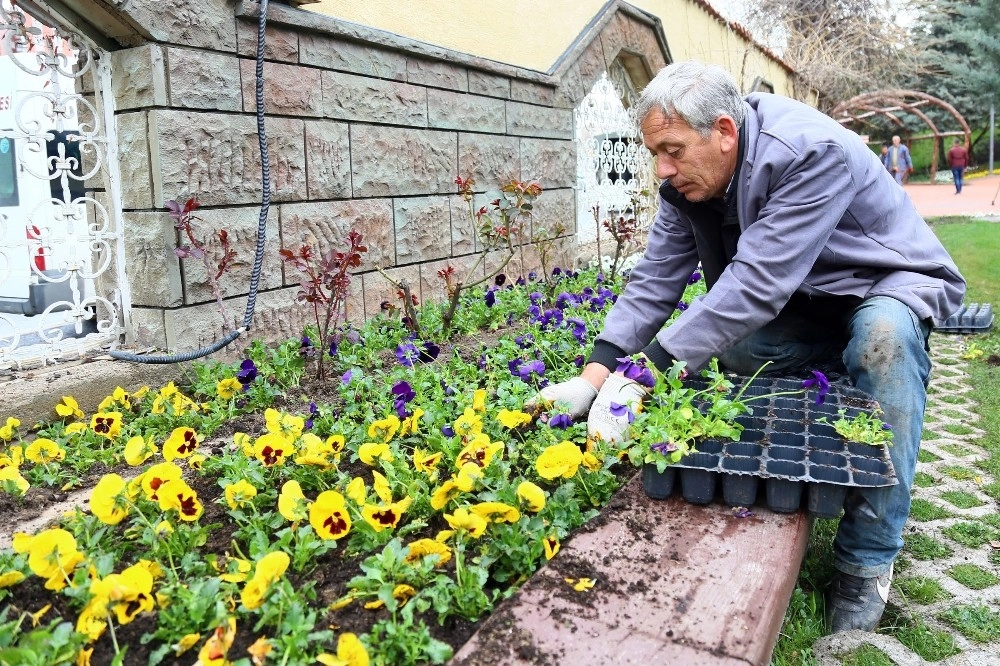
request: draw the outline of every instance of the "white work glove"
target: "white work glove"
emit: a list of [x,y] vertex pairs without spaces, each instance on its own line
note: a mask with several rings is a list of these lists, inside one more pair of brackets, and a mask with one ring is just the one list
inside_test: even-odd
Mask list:
[[525,404],[526,409],[531,412],[549,407],[545,403],[551,403],[554,408],[561,411],[565,410],[572,419],[577,420],[587,414],[598,393],[597,389],[589,382],[581,377],[576,377],[566,381],[549,385],[540,390],[539,394]]
[[[619,374],[611,374],[606,380],[591,407],[588,419],[588,435],[593,439],[602,439],[609,442],[619,442],[625,439],[630,425],[631,417],[639,411],[642,399],[648,394],[645,387]],[[629,407],[621,416],[615,416],[611,411],[611,403]]]

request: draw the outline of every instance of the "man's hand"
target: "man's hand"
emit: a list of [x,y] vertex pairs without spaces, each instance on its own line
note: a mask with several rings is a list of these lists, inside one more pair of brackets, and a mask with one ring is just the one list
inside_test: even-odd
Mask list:
[[[607,378],[590,409],[588,420],[588,435],[593,438],[617,443],[625,439],[630,424],[639,408],[640,403],[647,393],[643,386],[619,374],[612,374]],[[617,406],[613,414],[612,403]]]
[[526,411],[533,412],[547,407],[544,403],[553,403],[557,409],[565,409],[569,416],[575,420],[582,418],[587,413],[598,394],[597,389],[588,381],[579,376],[566,381],[544,387],[537,396],[528,401],[525,405]]

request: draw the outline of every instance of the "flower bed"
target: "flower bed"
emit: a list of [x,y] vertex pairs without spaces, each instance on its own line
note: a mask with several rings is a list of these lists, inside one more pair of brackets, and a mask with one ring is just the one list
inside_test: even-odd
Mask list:
[[[196,364],[185,386],[120,388],[88,415],[67,395],[55,407],[54,420],[30,428],[10,419],[0,434],[1,530],[15,537],[0,553],[0,658],[27,663],[172,663],[175,658],[203,663],[441,663],[471,635],[476,623],[558,550],[562,541],[597,512],[633,470],[620,462],[620,450],[586,440],[586,426],[550,412],[535,421],[520,409],[544,382],[574,375],[615,293],[597,275],[557,272],[544,281],[500,284],[467,293],[452,325],[460,335],[439,344],[413,337],[404,319],[384,316],[358,329],[339,328],[322,346],[334,345],[324,381],[316,381],[317,331],[274,348],[254,342],[241,365]],[[51,503],[79,491],[82,504],[43,530],[20,534],[20,525]],[[424,325],[436,317],[428,307]]]

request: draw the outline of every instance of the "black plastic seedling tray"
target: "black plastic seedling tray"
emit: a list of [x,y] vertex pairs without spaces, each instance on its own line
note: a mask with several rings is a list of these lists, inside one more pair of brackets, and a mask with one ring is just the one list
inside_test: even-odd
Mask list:
[[[829,422],[839,419],[839,410],[844,409],[847,418],[877,408],[877,402],[868,394],[851,387],[832,384],[823,404],[816,405],[813,390],[809,395],[764,397],[750,402],[751,412],[736,419],[744,426],[740,441],[708,440],[699,443],[697,450],[658,473],[654,464],[644,465],[642,472],[643,487],[647,495],[655,499],[670,497],[679,485],[682,496],[691,503],[706,504],[714,500],[721,486],[722,501],[731,506],[753,506],[762,494],[770,510],[786,513],[799,510],[805,496],[808,511],[819,517],[838,517],[849,488],[890,486],[897,483],[887,447],[848,442],[837,433],[831,424],[818,421],[825,416]],[[801,381],[778,378],[758,378],[744,391],[744,397],[801,390]],[[733,381],[739,387],[746,378],[739,378]]]
[[934,331],[965,334],[988,332],[992,326],[994,318],[991,305],[985,304],[972,303],[962,305],[960,309],[949,317],[941,326],[936,327]]

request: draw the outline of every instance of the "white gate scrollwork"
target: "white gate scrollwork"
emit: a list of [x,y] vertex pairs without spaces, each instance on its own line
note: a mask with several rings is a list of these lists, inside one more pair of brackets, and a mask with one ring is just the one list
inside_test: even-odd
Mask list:
[[[650,155],[643,144],[634,110],[634,103],[638,96],[624,67],[617,62],[598,81],[574,111],[577,148],[577,226],[579,243],[590,243],[598,240],[598,233],[609,243],[608,233],[601,226],[605,220],[634,217],[641,231],[648,229],[656,193],[656,184]],[[600,249],[604,255],[614,251],[610,246]]]
[[0,189],[0,369],[31,367],[83,356],[88,351],[114,343],[124,329],[120,321],[123,278],[118,193],[109,164],[114,164],[106,128],[111,117],[108,56],[80,36],[62,29],[53,17],[32,17],[10,0],[0,0]]

